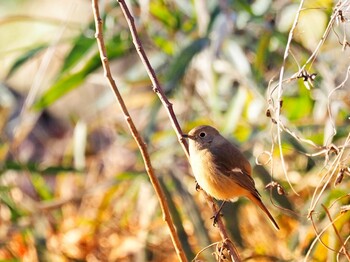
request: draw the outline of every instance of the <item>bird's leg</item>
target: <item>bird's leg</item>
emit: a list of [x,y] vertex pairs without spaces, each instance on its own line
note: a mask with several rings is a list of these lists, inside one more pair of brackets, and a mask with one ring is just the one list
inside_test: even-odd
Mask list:
[[211,218],[212,220],[213,218],[213,226],[216,226],[217,222],[219,216],[223,216],[222,215],[221,211],[226,201],[223,201],[218,210]]

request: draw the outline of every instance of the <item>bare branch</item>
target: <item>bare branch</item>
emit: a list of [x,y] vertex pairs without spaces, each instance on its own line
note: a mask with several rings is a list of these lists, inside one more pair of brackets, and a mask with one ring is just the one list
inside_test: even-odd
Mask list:
[[177,235],[175,226],[173,222],[165,196],[160,184],[154,172],[147,149],[147,147],[140,135],[130,115],[121,95],[115,82],[112,76],[111,71],[109,65],[109,61],[106,52],[103,35],[102,22],[99,11],[98,0],[92,0],[92,7],[94,15],[95,24],[96,30],[96,37],[100,54],[101,59],[105,74],[110,86],[114,93],[117,99],[119,105],[123,113],[131,133],[138,146],[145,164],[145,168],[148,175],[158,198],[163,215],[164,219],[168,226],[170,231],[170,235],[175,248],[177,254],[180,261],[187,261],[187,259],[184,252],[179,239]]
[[[166,109],[171,122],[176,133],[179,141],[182,146],[185,153],[189,160],[189,155],[187,142],[182,136],[182,131],[175,114],[172,105],[167,98],[149,61],[140,41],[134,21],[134,19],[129,10],[124,0],[118,0],[124,15],[127,21],[135,47],[145,67],[153,86],[153,90],[158,96],[163,105]],[[227,231],[222,221],[219,216],[218,221],[218,227],[222,238],[225,243],[230,251],[233,261],[241,261],[238,253],[232,242],[226,240],[229,239]],[[207,203],[212,209],[215,214],[217,209],[216,205],[211,197],[207,195],[204,191],[200,191],[206,195]]]

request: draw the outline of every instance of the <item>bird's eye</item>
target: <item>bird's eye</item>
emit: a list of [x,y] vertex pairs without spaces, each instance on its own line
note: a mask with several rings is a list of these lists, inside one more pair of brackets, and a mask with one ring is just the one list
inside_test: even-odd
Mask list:
[[202,132],[198,135],[203,138],[206,136],[206,133],[204,132]]

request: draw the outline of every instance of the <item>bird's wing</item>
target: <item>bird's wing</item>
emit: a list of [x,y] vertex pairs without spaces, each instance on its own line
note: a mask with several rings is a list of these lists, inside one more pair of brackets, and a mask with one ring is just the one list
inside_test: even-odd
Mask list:
[[230,144],[224,148],[227,151],[224,155],[221,151],[215,150],[211,150],[212,156],[214,159],[213,163],[216,163],[216,168],[220,173],[233,179],[235,182],[237,184],[248,191],[256,197],[260,199],[260,195],[258,191],[257,191],[255,187],[255,183],[251,175],[251,167],[248,161],[243,155],[237,148]]
[[261,195],[260,194],[257,190],[255,186],[255,183],[253,179],[250,175],[239,168],[235,168],[228,171],[226,170],[220,170],[220,167],[219,169],[222,174],[223,174],[228,176],[235,181],[236,185],[237,184],[248,191],[255,197],[259,199],[260,199]]

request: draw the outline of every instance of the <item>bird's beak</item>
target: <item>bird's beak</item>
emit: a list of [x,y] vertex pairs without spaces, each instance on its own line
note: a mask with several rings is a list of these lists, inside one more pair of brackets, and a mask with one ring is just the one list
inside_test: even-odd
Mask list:
[[195,138],[191,135],[187,134],[182,134],[183,139],[184,138],[193,139]]

